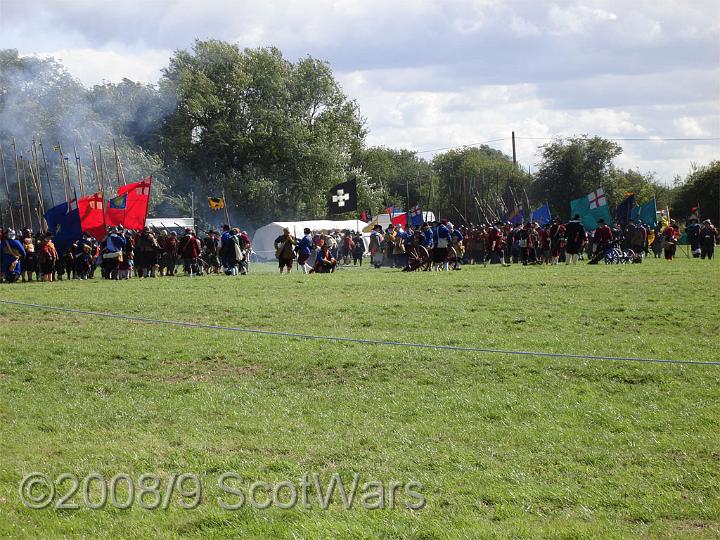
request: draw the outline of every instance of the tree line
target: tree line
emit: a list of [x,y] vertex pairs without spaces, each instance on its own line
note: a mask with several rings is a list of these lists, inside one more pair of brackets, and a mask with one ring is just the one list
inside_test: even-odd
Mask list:
[[[58,143],[77,150],[78,159],[88,167],[95,151],[117,147],[128,182],[152,174],[155,179],[151,213],[163,217],[189,213],[191,191],[201,203],[197,207],[199,217],[214,225],[223,218],[202,204],[203,197],[225,195],[232,220],[255,228],[270,221],[322,218],[327,216],[327,192],[335,183],[356,179],[360,208],[375,214],[390,206],[408,208],[417,205],[462,224],[495,220],[519,205],[534,207],[548,202],[553,215],[568,218],[569,201],[602,186],[612,206],[621,202],[626,192],[634,192],[640,201],[655,197],[659,207],[669,206],[672,212],[684,217],[699,201],[702,214],[718,220],[719,161],[696,167],[684,178],[676,178],[672,186],[658,181],[652,173],[619,169],[612,162],[623,150],[616,142],[586,135],[554,140],[543,147],[534,174],[516,166],[508,155],[486,146],[449,150],[426,159],[409,150],[366,146],[368,130],[358,104],[344,93],[328,63],[308,56],[290,62],[276,47],[240,49],[237,45],[217,40],[196,41],[191,50],[176,50],[154,86],[126,80],[86,88],[55,60],[20,56],[16,50],[0,50],[0,147],[6,153],[8,189],[0,182],[3,218],[20,195],[12,160],[7,159],[14,139],[21,156],[28,156],[33,141],[44,142],[51,182],[40,187],[45,198],[62,198],[60,157],[51,149]],[[120,181],[112,162],[101,168],[98,181],[110,189]]]

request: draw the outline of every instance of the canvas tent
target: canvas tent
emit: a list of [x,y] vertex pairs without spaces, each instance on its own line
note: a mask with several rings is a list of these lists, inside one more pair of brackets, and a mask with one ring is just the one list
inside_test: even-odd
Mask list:
[[[298,238],[302,238],[304,228],[310,228],[313,232],[337,230],[362,230],[368,223],[358,220],[343,220],[339,221],[327,220],[313,220],[309,221],[285,222],[273,222],[257,229],[252,240],[253,244],[253,250],[257,255],[260,260],[273,260],[275,256],[274,240],[281,235],[284,228],[289,228],[292,235]],[[368,245],[368,237],[364,234],[366,246]]]
[[144,224],[148,227],[160,229],[180,229],[189,228],[194,229],[195,223],[193,218],[147,218]]
[[[378,224],[382,226],[383,230],[387,229],[391,222],[391,216],[386,213],[384,214],[378,214],[371,222],[366,225],[362,232],[371,232],[374,226]],[[435,220],[435,213],[423,211],[422,213],[424,222],[431,222]],[[392,217],[401,216],[405,214],[404,212],[395,212]]]

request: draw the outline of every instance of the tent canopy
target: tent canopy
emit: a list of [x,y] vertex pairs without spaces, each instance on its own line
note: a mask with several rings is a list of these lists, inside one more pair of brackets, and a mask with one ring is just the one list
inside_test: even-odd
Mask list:
[[[383,230],[387,229],[391,222],[391,217],[389,214],[385,213],[386,214],[378,214],[362,231],[368,233],[372,231],[373,227],[378,224],[382,226]],[[422,212],[424,222],[431,222],[435,220],[435,216],[434,213],[427,211]],[[394,212],[392,217],[403,216],[407,214],[404,212]]]
[[304,228],[309,228],[314,232],[324,232],[338,230],[349,230],[356,231],[361,230],[368,224],[360,220],[343,220],[339,221],[327,220],[311,220],[309,221],[283,222],[273,222],[257,229],[252,240],[253,244],[253,250],[257,255],[259,259],[266,260],[271,260],[275,258],[275,251],[274,242],[277,237],[281,235],[284,228],[289,228],[292,235],[298,238],[302,237]]
[[190,228],[194,229],[195,224],[193,218],[146,218],[145,225],[149,227],[154,227],[160,229],[179,229]]

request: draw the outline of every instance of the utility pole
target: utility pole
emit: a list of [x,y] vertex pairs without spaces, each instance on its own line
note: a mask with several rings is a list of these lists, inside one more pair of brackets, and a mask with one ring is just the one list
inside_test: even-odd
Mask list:
[[515,133],[516,132],[512,131],[512,149],[513,163],[514,169],[517,165],[516,154]]

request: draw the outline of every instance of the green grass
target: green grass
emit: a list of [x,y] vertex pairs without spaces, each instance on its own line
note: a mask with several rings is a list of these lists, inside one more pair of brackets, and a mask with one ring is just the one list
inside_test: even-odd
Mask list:
[[[0,535],[8,537],[237,538],[575,538],[598,537],[717,538],[720,534],[720,367],[599,361],[429,350],[306,340],[149,324],[0,305]],[[718,361],[720,266],[715,262],[680,259],[620,267],[471,267],[449,274],[347,269],[332,275],[275,275],[267,268],[246,277],[167,278],[124,282],[73,282],[1,286],[0,299],[212,324],[325,335],[552,352]],[[168,510],[121,509],[33,510],[23,507],[17,490],[22,476],[34,470],[56,477],[61,473],[116,475],[197,473],[203,481],[203,497],[197,509],[182,510],[174,498]],[[325,512],[319,508],[222,510],[217,503],[216,478],[225,471],[238,471],[248,487],[253,480],[298,482],[304,473],[318,473],[325,484],[335,472],[349,484],[356,472],[365,480],[419,482],[427,503],[423,510],[342,508],[338,500]]]

